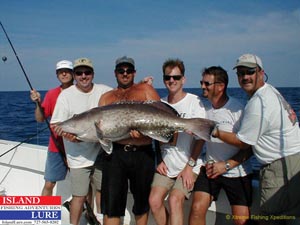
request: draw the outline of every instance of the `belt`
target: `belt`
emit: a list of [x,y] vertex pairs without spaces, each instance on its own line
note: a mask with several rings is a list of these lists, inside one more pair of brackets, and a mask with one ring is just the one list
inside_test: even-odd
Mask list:
[[132,145],[128,144],[126,145],[115,143],[113,143],[113,149],[116,150],[124,150],[126,152],[134,152],[138,150],[150,150],[148,149],[152,150],[152,144],[146,145],[139,145],[141,146],[136,145]]

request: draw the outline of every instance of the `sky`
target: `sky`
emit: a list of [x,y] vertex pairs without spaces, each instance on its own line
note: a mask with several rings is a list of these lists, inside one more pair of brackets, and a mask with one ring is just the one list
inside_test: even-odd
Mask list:
[[[78,58],[87,57],[92,60],[95,71],[94,83],[103,83],[115,88],[116,84],[114,73],[115,60],[119,57],[126,55],[135,59],[137,72],[136,81],[151,74],[154,78],[154,88],[165,88],[162,79],[162,63],[169,58],[178,58],[184,61],[187,79],[185,87],[192,88],[198,88],[203,68],[211,66],[221,66],[229,73],[229,87],[239,87],[235,72],[233,68],[238,57],[245,53],[257,54],[262,60],[265,71],[268,75],[268,82],[276,87],[300,87],[300,70],[298,66],[300,62],[300,0],[254,0],[248,1],[226,0],[190,0],[185,1],[173,0],[130,0],[126,1],[116,0],[53,0],[49,1],[33,0],[9,0],[0,2],[0,19],[13,45],[31,84],[36,90],[47,90],[59,85],[55,72],[55,65],[57,61],[65,59],[73,61]],[[0,91],[22,91],[31,90],[29,86],[13,51],[2,29],[0,29],[0,58],[7,57],[6,62],[0,61]]]

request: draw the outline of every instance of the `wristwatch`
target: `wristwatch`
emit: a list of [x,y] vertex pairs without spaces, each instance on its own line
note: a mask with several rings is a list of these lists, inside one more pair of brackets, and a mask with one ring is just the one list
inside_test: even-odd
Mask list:
[[230,163],[227,161],[225,161],[225,167],[226,171],[229,171],[230,169]]
[[190,158],[188,162],[188,165],[192,167],[195,167],[196,165],[196,161],[194,159]]

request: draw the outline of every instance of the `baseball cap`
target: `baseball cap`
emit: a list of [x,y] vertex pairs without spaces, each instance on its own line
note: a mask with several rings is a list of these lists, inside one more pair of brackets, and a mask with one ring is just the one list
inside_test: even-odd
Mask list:
[[124,64],[126,64],[132,66],[133,68],[135,67],[135,63],[133,59],[126,56],[125,56],[118,58],[116,61],[116,68],[121,65]]
[[93,65],[91,60],[87,58],[79,58],[75,60],[74,63],[74,69],[78,67],[82,66],[91,67],[89,68],[93,69]]
[[73,65],[71,61],[66,60],[62,60],[62,61],[57,62],[56,66],[56,70],[63,69],[69,69],[73,70]]
[[257,56],[253,54],[243,54],[243,55],[239,57],[234,68],[232,69],[235,69],[240,66],[244,66],[246,67],[253,68],[257,67],[257,64],[262,70],[263,68],[263,67],[261,59]]

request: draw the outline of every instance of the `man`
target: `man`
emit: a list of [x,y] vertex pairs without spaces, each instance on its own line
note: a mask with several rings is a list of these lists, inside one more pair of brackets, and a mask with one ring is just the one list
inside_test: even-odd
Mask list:
[[[57,99],[61,91],[73,85],[73,66],[72,62],[65,60],[61,60],[56,65],[56,74],[57,78],[61,84],[57,87],[48,91],[41,105],[41,97],[40,93],[35,90],[32,90],[30,96],[32,101],[36,102],[35,116],[36,122],[44,122],[48,118],[52,116]],[[45,172],[44,178],[45,182],[42,192],[41,196],[52,196],[54,187],[55,187],[57,181],[64,180],[66,176],[68,168],[65,159],[65,152],[63,144],[62,137],[56,136],[53,132],[49,139],[48,149],[46,161]],[[41,110],[40,105],[42,108]],[[52,139],[55,138],[56,140]]]
[[[176,135],[171,143],[161,144],[162,160],[157,167],[157,173],[155,173],[149,200],[151,209],[156,222],[159,225],[165,225],[169,224],[173,225],[178,224],[184,225],[184,220],[183,209],[185,199],[188,199],[201,166],[202,162],[198,157],[200,154],[204,141],[200,140],[195,140],[192,135],[183,132]],[[165,61],[162,68],[164,84],[168,90],[168,95],[161,100],[167,103],[175,109],[176,109],[182,118],[206,118],[205,109],[200,99],[195,95],[186,92],[182,89],[186,80],[184,63],[179,59],[170,59]],[[168,201],[170,212],[167,212],[164,201],[168,193],[169,194]]]
[[[246,149],[251,146],[258,161],[263,165],[260,172],[260,189],[261,197],[260,201],[261,209],[261,214],[268,216],[273,215],[286,217],[281,220],[279,216],[277,220],[261,221],[261,224],[267,223],[274,224],[277,222],[280,224],[299,222],[300,210],[300,194],[299,190],[300,184],[300,135],[299,124],[296,114],[278,91],[272,86],[264,81],[264,77],[265,73],[261,59],[257,56],[252,54],[244,54],[238,59],[234,69],[236,69],[239,83],[241,87],[249,96],[249,100],[245,108],[240,128],[234,133],[227,132],[217,127],[213,130],[212,135],[222,140],[227,143],[237,146],[242,149]],[[298,219],[293,218],[298,216]]]
[[94,72],[91,60],[84,58],[80,58],[74,61],[74,77],[76,84],[65,90],[59,95],[51,121],[51,124],[57,134],[64,137],[64,142],[70,173],[72,192],[72,198],[70,208],[70,223],[74,225],[78,225],[81,216],[84,203],[89,190],[90,179],[96,179],[95,185],[99,195],[100,193],[101,186],[99,179],[101,179],[101,174],[99,170],[95,170],[95,162],[100,150],[100,144],[98,143],[79,142],[74,135],[62,132],[61,128],[55,126],[56,123],[61,122],[75,115],[83,112],[97,106],[101,95],[112,89],[104,84],[93,84]]
[[[102,199],[101,204],[101,208],[104,215],[104,224],[109,225],[120,224],[120,217],[125,215],[126,202],[128,190],[128,179],[130,184],[130,189],[134,200],[133,211],[137,225],[147,225],[149,207],[148,200],[152,180],[154,172],[154,152],[152,148],[152,140],[148,137],[138,135],[133,132],[132,136],[135,137],[113,143],[113,150],[111,154],[105,154],[103,162]],[[117,88],[110,91],[101,96],[99,103],[100,107],[106,105],[121,101],[135,101],[160,100],[159,95],[152,86],[145,83],[134,84],[134,79],[136,75],[135,64],[133,59],[126,56],[116,59],[115,76],[118,84]]]
[[[206,225],[206,215],[209,207],[212,201],[216,201],[222,187],[225,191],[231,206],[234,224],[246,224],[250,216],[250,209],[252,194],[251,174],[249,175],[252,171],[250,161],[246,161],[240,165],[237,156],[242,161],[248,158],[251,154],[251,148],[247,151],[241,151],[236,147],[222,142],[218,139],[212,138],[211,142],[206,142],[206,162],[212,161],[214,164],[203,166],[195,184],[193,200],[190,216],[190,225]],[[228,83],[228,76],[226,71],[220,66],[212,66],[203,70],[201,84],[204,97],[208,98],[211,104],[207,109],[207,118],[216,121],[223,130],[231,131],[235,131],[239,128],[240,117],[243,111],[244,105],[236,99],[228,96],[226,92]]]

